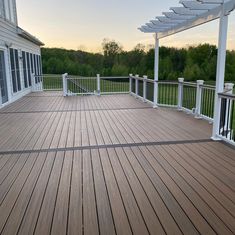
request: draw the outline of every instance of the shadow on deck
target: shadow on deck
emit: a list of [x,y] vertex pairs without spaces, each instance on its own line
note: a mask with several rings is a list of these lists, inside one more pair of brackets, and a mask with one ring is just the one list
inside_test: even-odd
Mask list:
[[235,150],[221,143],[210,141],[211,127],[206,121],[198,120],[184,113],[164,108],[154,109],[129,95],[73,97],[64,98],[58,93],[35,93],[27,96],[11,105],[0,110],[0,234],[44,234],[171,234],[235,234]]

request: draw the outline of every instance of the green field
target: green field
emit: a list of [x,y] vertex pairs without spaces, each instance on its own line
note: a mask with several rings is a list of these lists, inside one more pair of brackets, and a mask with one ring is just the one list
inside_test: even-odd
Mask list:
[[[78,79],[80,78],[76,77],[73,79],[68,80],[68,90],[72,92],[77,94],[88,93],[92,93],[97,90],[97,81],[95,77],[89,77],[85,79],[84,78]],[[116,92],[129,92],[129,78],[123,78],[121,79],[101,79],[100,86],[101,93]],[[43,86],[44,90],[63,90],[63,87],[62,76],[55,76],[51,75],[50,77],[49,75],[44,77],[43,82]]]

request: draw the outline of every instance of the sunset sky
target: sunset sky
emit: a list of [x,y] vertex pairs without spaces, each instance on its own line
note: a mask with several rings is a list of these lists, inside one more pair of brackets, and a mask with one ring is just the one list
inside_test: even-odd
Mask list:
[[[162,1],[154,0],[39,0],[32,0],[28,1],[22,0],[17,0],[18,16],[19,25],[37,37],[45,43],[47,47],[61,47],[69,49],[80,49],[93,52],[100,52],[102,40],[105,38],[113,39],[121,43],[125,50],[131,50],[137,43],[150,44],[154,43],[152,34],[145,34],[140,32],[137,28],[157,16],[161,15],[161,12],[166,11],[172,6],[179,6],[178,0],[166,0]],[[217,21],[189,30],[161,40],[161,45],[167,46],[184,47],[190,45],[207,42],[217,45],[218,37],[218,19]],[[235,29],[235,13],[233,12],[229,20],[228,49],[235,49]]]

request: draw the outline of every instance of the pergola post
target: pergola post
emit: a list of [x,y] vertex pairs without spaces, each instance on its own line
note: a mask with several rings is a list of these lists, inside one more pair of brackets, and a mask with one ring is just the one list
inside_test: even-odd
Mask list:
[[159,72],[159,41],[157,33],[155,35],[155,51],[154,68],[154,107],[155,109],[158,105],[158,88]]
[[220,19],[219,30],[218,52],[217,61],[216,83],[215,99],[214,108],[214,117],[213,128],[212,139],[214,140],[218,140],[219,129],[220,125],[220,124],[221,102],[218,94],[223,92],[224,90],[224,83],[225,71],[226,53],[227,39],[228,19],[228,15],[225,15],[224,11],[222,11]]

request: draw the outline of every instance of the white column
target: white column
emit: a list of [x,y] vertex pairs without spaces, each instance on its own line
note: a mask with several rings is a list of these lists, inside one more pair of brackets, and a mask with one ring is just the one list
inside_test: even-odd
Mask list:
[[204,83],[204,80],[197,80],[197,86],[196,101],[196,105],[195,116],[196,118],[200,118],[201,116],[201,107],[202,91],[202,87]]
[[228,15],[224,15],[223,11],[220,18],[219,33],[218,51],[217,62],[216,83],[215,99],[214,108],[214,117],[213,128],[212,139],[214,140],[218,140],[219,128],[220,124],[220,120],[221,104],[220,99],[218,95],[219,93],[223,92],[224,88],[225,67],[226,57],[226,49],[227,39],[228,19]]
[[178,110],[182,110],[183,100],[183,88],[184,78],[178,78],[178,83],[179,81],[178,86]]
[[138,87],[139,83],[139,82],[138,78],[139,76],[137,73],[135,76],[135,93],[137,98],[138,96],[138,89],[139,85]]
[[154,69],[154,108],[156,108],[158,104],[158,88],[159,72],[159,40],[157,36],[157,34],[156,32],[155,39],[155,52]]
[[67,78],[68,74],[67,73],[62,75],[63,87],[63,96],[65,96],[63,97],[68,96],[68,91]]
[[100,95],[100,74],[97,74],[97,95]]
[[144,78],[143,83],[143,101],[146,102],[147,88],[147,79],[148,77],[147,76],[143,76],[143,80]]
[[134,75],[130,74],[129,75],[129,92],[131,95],[132,91],[132,76]]

